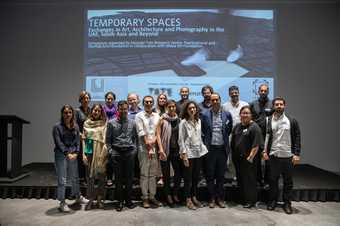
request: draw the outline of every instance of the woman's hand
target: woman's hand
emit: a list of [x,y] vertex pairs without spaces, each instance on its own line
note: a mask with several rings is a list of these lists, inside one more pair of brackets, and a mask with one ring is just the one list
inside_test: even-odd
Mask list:
[[68,159],[71,160],[76,160],[77,158],[77,154],[75,153],[68,153],[67,156]]
[[88,160],[86,156],[87,155],[83,155],[83,161],[85,165],[88,165]]
[[185,167],[189,167],[189,161],[186,153],[182,153],[181,152],[180,157],[183,161]]
[[167,158],[166,153],[163,151],[159,151],[159,156],[160,160],[165,161]]

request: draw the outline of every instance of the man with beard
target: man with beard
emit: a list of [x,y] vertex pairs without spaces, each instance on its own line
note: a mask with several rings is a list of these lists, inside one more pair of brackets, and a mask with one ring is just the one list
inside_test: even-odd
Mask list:
[[156,207],[163,206],[155,197],[156,193],[156,177],[158,173],[159,160],[165,160],[166,158],[164,151],[160,150],[157,152],[158,148],[157,135],[156,131],[160,118],[159,114],[152,111],[154,100],[152,96],[144,96],[143,100],[144,110],[138,113],[135,118],[136,126],[138,137],[138,156],[140,168],[140,185],[142,193],[143,205],[144,208],[150,208],[150,203]]
[[190,92],[188,87],[181,87],[180,92],[181,100],[180,100],[176,102],[176,106],[177,112],[176,112],[180,117],[182,109],[185,104],[185,102],[186,104],[188,100],[189,102],[189,92]]
[[106,143],[108,151],[111,155],[111,160],[113,163],[113,167],[115,175],[115,186],[118,203],[116,210],[121,212],[123,208],[123,182],[125,185],[125,189],[126,193],[125,198],[125,206],[131,209],[135,207],[135,204],[131,202],[132,193],[135,161],[135,157],[137,152],[137,136],[136,125],[134,120],[128,118],[128,102],[124,100],[118,102],[118,107],[119,117],[113,120],[108,123],[106,139]]
[[[243,106],[247,106],[248,104],[247,102],[240,100],[239,95],[240,97],[239,88],[236,86],[230,86],[229,89],[229,93],[230,101],[226,102],[223,106],[223,111],[229,112],[232,116],[233,122],[233,128],[237,124],[241,122],[239,112],[240,114],[240,110]],[[233,163],[231,153],[230,153],[228,157],[227,166],[227,171],[225,176],[227,179],[228,173],[231,174],[232,179],[236,182],[236,176],[235,167]]]
[[[221,103],[220,95],[214,92],[211,96],[211,101],[212,105],[211,110],[205,112],[201,117],[202,125],[203,142],[208,147],[208,153],[206,159],[206,171],[207,185],[209,197],[209,207],[214,209],[215,203],[221,208],[225,208],[224,199],[224,174],[226,166],[228,155],[230,151],[229,142],[229,136],[232,130],[233,123],[231,114],[222,110]],[[215,184],[215,179],[216,181],[216,187]]]
[[[269,88],[267,84],[261,84],[259,87],[258,92],[259,98],[256,100],[250,103],[250,106],[253,120],[258,124],[261,129],[263,139],[264,139],[266,132],[266,117],[271,115],[273,111],[272,110],[272,104],[269,98],[268,97],[269,92]],[[267,162],[265,160],[264,168],[264,172],[262,172],[261,159],[261,153],[263,149],[263,146],[260,146],[256,156],[255,157],[254,161],[256,161],[257,165],[257,183],[267,189],[268,187],[269,167]]]
[[301,146],[300,141],[300,130],[298,122],[293,118],[284,113],[285,107],[285,100],[281,97],[277,97],[273,101],[274,112],[272,116],[268,117],[267,124],[265,144],[265,149],[263,152],[263,159],[269,160],[270,171],[269,180],[270,184],[268,210],[274,210],[276,206],[276,202],[278,198],[279,190],[279,186],[278,184],[281,173],[283,177],[283,199],[284,203],[283,208],[287,214],[292,214],[292,209],[291,205],[293,184],[292,176],[293,170],[293,166],[299,163],[300,159]]
[[206,85],[202,87],[201,92],[202,95],[204,99],[199,105],[200,111],[201,111],[200,114],[203,115],[206,111],[210,111],[211,107],[211,102],[210,98],[212,93],[214,92],[212,87],[210,85]]

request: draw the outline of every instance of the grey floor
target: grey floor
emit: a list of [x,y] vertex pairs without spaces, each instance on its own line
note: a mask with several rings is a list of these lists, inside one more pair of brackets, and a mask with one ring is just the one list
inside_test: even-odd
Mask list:
[[85,211],[81,209],[68,214],[58,213],[56,200],[16,199],[0,199],[0,226],[30,226],[49,225],[47,226],[61,225],[65,226],[69,225],[76,226],[90,225],[103,226],[109,225],[113,226],[117,225],[121,226],[128,225],[150,226],[193,225],[197,226],[202,225],[222,226],[227,225],[287,225],[291,226],[314,225],[330,226],[331,225],[340,225],[340,203],[332,202],[293,202],[294,215],[286,215],[280,207],[273,212],[266,210],[264,205],[259,205],[258,209],[244,209],[239,205],[229,203],[227,209],[210,209],[206,207],[193,211],[188,210],[184,207],[171,209],[167,207],[155,209],[145,209],[138,207],[132,210],[125,209],[119,213],[115,211],[113,203],[106,203],[106,210]]

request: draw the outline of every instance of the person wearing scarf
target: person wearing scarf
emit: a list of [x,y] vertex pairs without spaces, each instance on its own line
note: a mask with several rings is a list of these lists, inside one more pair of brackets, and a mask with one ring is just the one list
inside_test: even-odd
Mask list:
[[105,94],[105,104],[103,105],[103,109],[106,115],[107,120],[109,121],[117,117],[117,107],[115,102],[116,98],[116,95],[112,92],[110,91]]
[[[105,114],[101,105],[96,103],[91,109],[91,114],[89,118],[84,122],[84,131],[82,135],[82,140],[84,148],[83,159],[84,163],[87,167],[88,175],[88,195],[89,201],[84,209],[89,211],[92,207],[93,201],[97,194],[97,204],[99,209],[104,207],[103,201],[104,195],[105,182],[105,178],[107,159],[107,148],[105,143],[106,139],[106,130],[107,126]],[[99,183],[98,184],[97,188],[95,188],[95,182]]]
[[[167,112],[162,115],[161,120],[157,129],[157,135],[158,143],[162,145],[158,148],[165,153],[167,157],[164,161],[160,160],[163,177],[164,183],[163,189],[164,195],[168,204],[170,208],[174,207],[174,202],[179,203],[178,193],[180,186],[183,165],[179,155],[178,136],[178,131],[180,120],[176,112],[176,103],[173,99],[166,102],[166,108]],[[173,197],[171,196],[170,191],[170,163],[174,170],[174,178]]]

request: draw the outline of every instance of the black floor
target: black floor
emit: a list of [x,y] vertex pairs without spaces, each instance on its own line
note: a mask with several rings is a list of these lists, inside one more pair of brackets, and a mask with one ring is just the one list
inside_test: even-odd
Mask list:
[[[300,165],[295,168],[294,175],[294,201],[340,201],[340,175],[326,171],[310,165]],[[32,163],[24,167],[24,171],[30,172],[30,175],[14,183],[0,183],[0,198],[36,198],[55,199],[56,195],[56,177],[54,167],[54,165],[50,163]],[[237,186],[233,185],[227,179],[225,184],[226,194],[226,200],[238,201]],[[112,186],[107,188],[107,199],[114,200],[114,187]],[[138,179],[135,180],[134,191],[135,199],[139,199],[140,191],[138,183]],[[200,187],[200,197],[205,200],[206,197],[206,188],[203,181]],[[266,195],[267,191],[262,188],[258,188],[259,194],[259,198],[264,201],[266,200]],[[81,186],[81,190],[85,194],[86,190],[86,186]],[[162,194],[162,188],[158,186],[158,194]],[[66,192],[69,193],[69,188]]]

